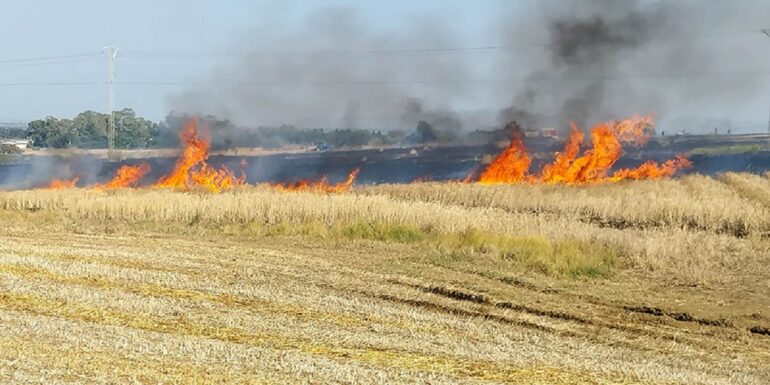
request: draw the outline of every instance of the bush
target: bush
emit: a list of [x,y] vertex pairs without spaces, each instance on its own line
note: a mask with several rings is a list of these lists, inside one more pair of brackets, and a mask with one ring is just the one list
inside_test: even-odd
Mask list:
[[0,144],[0,155],[19,155],[23,153],[23,150],[18,147],[14,145],[8,144]]

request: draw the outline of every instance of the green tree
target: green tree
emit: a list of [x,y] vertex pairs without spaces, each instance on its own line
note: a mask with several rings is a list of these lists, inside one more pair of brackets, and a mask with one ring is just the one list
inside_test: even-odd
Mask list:
[[[27,136],[35,147],[63,148],[72,146],[82,148],[107,148],[107,134],[109,123],[109,115],[92,111],[86,111],[79,114],[72,120],[49,117],[28,123]],[[145,148],[153,145],[155,138],[158,134],[158,125],[137,115],[132,109],[127,108],[114,113],[116,134],[115,139],[116,148],[128,149],[133,148]]]
[[64,148],[69,146],[72,142],[74,136],[72,129],[72,121],[68,119],[64,119],[60,120],[53,117],[47,117],[47,118],[30,122],[28,126],[27,137],[32,140],[33,146],[38,147]]
[[114,112],[115,120],[115,144],[116,148],[126,149],[137,148],[146,148],[153,145],[155,137],[158,132],[158,126],[157,124],[136,115],[135,111],[129,108]]
[[0,127],[0,138],[7,138],[18,139],[26,137],[26,131],[24,128],[12,127]]
[[73,120],[73,124],[72,128],[74,136],[72,145],[81,148],[107,148],[107,135],[109,115],[91,111],[86,111],[77,115]]

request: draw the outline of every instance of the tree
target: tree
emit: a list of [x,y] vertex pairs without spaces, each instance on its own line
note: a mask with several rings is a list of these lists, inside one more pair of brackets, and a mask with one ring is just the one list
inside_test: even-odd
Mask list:
[[109,115],[91,111],[86,111],[77,115],[73,120],[73,124],[72,128],[74,136],[72,145],[81,148],[103,148],[107,147],[107,135]]
[[74,136],[72,129],[72,121],[67,119],[60,120],[53,117],[48,117],[41,120],[37,120],[29,123],[27,133],[27,137],[32,140],[33,146],[38,147],[65,148],[70,145]]
[[135,111],[129,108],[114,112],[116,129],[115,140],[115,147],[123,149],[140,148],[146,148],[150,146],[154,143],[154,139],[158,132],[158,126],[157,124],[136,115]]
[[418,123],[416,130],[416,137],[413,139],[418,143],[426,143],[435,142],[438,138],[438,133],[436,129],[431,124],[423,120]]
[[[92,111],[86,111],[79,114],[72,120],[49,117],[28,123],[27,136],[35,147],[63,148],[72,146],[82,148],[106,148],[109,115]],[[139,116],[132,110],[127,108],[114,113],[116,130],[115,143],[116,148],[145,148],[152,145],[158,133],[158,125]]]
[[405,131],[401,130],[392,130],[387,132],[387,138],[386,143],[393,144],[397,144],[402,142],[406,139],[406,135]]
[[26,131],[24,128],[12,127],[0,127],[0,138],[20,139],[26,137]]

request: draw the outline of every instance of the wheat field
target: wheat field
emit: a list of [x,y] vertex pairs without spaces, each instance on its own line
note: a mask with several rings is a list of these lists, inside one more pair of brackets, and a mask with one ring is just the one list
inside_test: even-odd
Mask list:
[[265,186],[247,187],[220,194],[158,190],[87,191],[77,190],[0,191],[0,382],[24,384],[154,384],[291,383],[324,384],[412,383],[601,384],[765,384],[770,380],[770,177],[746,174],[726,174],[716,178],[692,175],[680,179],[580,186],[484,186],[443,183],[357,187],[349,193],[329,195],[278,192]]

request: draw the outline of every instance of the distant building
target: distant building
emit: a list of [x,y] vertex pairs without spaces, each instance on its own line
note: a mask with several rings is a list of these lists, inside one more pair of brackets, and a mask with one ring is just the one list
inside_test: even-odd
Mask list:
[[538,129],[526,129],[524,132],[525,137],[536,138],[548,138],[557,139],[559,138],[558,131],[553,128],[542,128]]
[[0,144],[12,145],[17,147],[20,149],[25,149],[29,147],[30,143],[31,142],[27,139],[0,139]]
[[556,129],[552,128],[543,128],[542,130],[541,128],[542,136],[545,137],[549,138],[558,139],[559,137],[558,132]]

